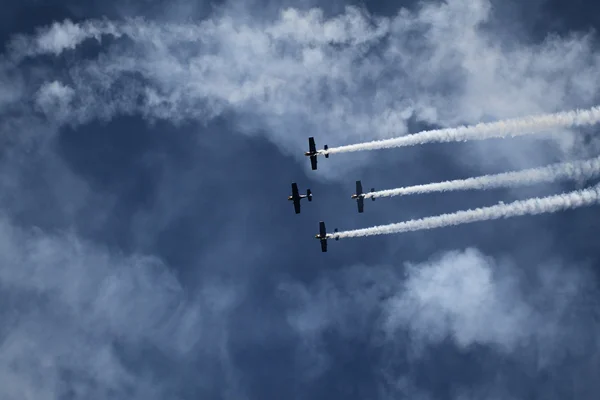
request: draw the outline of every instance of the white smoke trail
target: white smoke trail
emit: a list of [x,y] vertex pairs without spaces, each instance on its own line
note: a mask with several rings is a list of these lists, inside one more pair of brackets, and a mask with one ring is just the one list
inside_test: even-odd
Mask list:
[[430,229],[496,219],[555,212],[563,210],[587,206],[600,203],[600,184],[590,188],[546,197],[523,200],[507,204],[501,204],[493,206],[462,211],[414,220],[362,229],[339,232],[327,235],[329,239],[358,237],[406,232]]
[[578,181],[590,179],[600,175],[600,157],[591,159],[564,163],[553,164],[545,167],[535,168],[492,175],[488,175],[460,180],[456,180],[412,186],[366,193],[364,197],[369,198],[388,197],[427,193],[478,189],[483,190],[497,188],[522,186],[545,182],[551,182],[559,180],[573,180]]
[[600,106],[589,108],[556,113],[504,120],[488,123],[480,123],[475,125],[425,131],[396,138],[375,141],[331,148],[318,151],[320,155],[400,147],[404,147],[437,142],[451,142],[471,140],[481,140],[491,138],[515,137],[537,133],[554,128],[592,125],[600,122]]

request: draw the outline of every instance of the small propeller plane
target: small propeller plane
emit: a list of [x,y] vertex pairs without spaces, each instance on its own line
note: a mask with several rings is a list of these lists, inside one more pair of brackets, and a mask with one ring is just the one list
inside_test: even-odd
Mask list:
[[[312,170],[316,170],[317,168],[317,154],[319,154],[316,149],[315,140],[314,142],[314,137],[309,137],[309,151],[304,153],[305,155],[310,157],[311,166]],[[324,148],[325,151],[328,150],[328,145],[325,145]],[[325,158],[329,158],[329,154],[325,154]]]
[[[325,224],[322,220],[319,223],[319,234],[315,235],[315,238],[320,240],[321,248],[322,252],[327,252],[327,244],[328,236],[326,232]],[[336,234],[338,231],[337,227],[334,231]],[[335,241],[339,240],[338,236],[337,238],[336,236]]]
[[288,201],[293,201],[294,205],[295,213],[298,214],[300,213],[301,209],[300,203],[301,199],[306,198],[309,200],[307,201],[312,201],[312,194],[310,189],[307,189],[306,194],[307,195],[300,195],[299,192],[297,184],[294,182],[291,184],[292,188],[292,195],[288,196]]
[[[359,213],[363,213],[364,209],[364,199],[365,195],[362,190],[362,185],[360,180],[356,182],[356,193],[351,196],[352,199],[356,199],[357,201],[358,211]],[[371,188],[371,193],[375,192],[375,188]],[[372,201],[375,201],[375,197],[371,197]]]

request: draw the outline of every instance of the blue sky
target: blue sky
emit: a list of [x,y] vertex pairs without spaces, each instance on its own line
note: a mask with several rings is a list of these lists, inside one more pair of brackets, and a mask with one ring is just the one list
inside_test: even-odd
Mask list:
[[[449,0],[445,2],[222,2],[100,1],[55,1],[5,5],[0,20],[0,134],[0,396],[4,399],[333,399],[529,399],[598,398],[600,355],[597,207],[589,207],[553,214],[485,222],[413,233],[331,241],[328,253],[321,253],[314,236],[322,219],[332,231],[366,227],[571,190],[576,184],[554,183],[515,189],[423,195],[367,201],[362,215],[350,197],[359,178],[365,188],[385,189],[537,166],[599,154],[594,130],[561,131],[556,140],[529,138],[445,144],[333,155],[312,172],[304,155],[308,136],[315,136],[319,148],[392,137],[418,131],[598,105],[600,54],[596,37],[597,6],[586,1],[568,9],[554,1]],[[292,180],[313,192],[314,202],[302,201],[302,213],[296,216],[287,198]]]

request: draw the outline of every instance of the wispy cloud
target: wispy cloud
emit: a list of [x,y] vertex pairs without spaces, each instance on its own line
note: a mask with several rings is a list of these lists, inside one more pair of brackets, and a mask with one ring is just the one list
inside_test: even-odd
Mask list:
[[78,398],[86,397],[129,396],[136,398],[161,398],[172,390],[173,381],[157,382],[151,379],[152,368],[131,369],[132,355],[151,348],[167,359],[176,360],[181,365],[198,362],[195,355],[202,354],[202,362],[215,363],[225,359],[216,344],[226,337],[224,318],[231,307],[238,301],[236,293],[224,286],[218,291],[213,281],[210,287],[191,293],[185,290],[167,266],[154,257],[116,254],[96,245],[85,242],[70,234],[50,234],[40,230],[17,228],[6,216],[0,219],[0,284],[4,299],[1,311],[3,317],[0,369],[4,382],[0,391],[6,399],[26,396],[51,399],[72,395]]
[[36,95],[36,105],[44,114],[51,115],[57,120],[62,121],[68,120],[70,113],[70,104],[75,94],[74,89],[64,85],[57,81],[52,81],[44,84],[39,90]]
[[39,30],[38,35],[14,37],[12,57],[34,56],[46,53],[57,55],[75,48],[85,40],[112,36],[123,39],[108,45],[97,59],[76,62],[54,79],[74,91],[70,120],[82,122],[119,114],[139,113],[151,118],[165,118],[175,122],[188,119],[207,120],[226,111],[234,111],[242,131],[251,132],[266,128],[269,137],[287,151],[304,148],[307,132],[314,132],[320,142],[335,145],[397,136],[407,132],[407,120],[412,117],[422,122],[446,126],[526,115],[592,105],[598,81],[594,73],[599,63],[588,36],[553,37],[540,44],[503,45],[484,25],[491,13],[489,2],[457,0],[441,4],[425,4],[413,13],[405,10],[390,18],[376,18],[350,7],[340,16],[326,18],[317,8],[305,12],[287,8],[275,21],[248,17],[226,8],[219,14],[197,24],[177,24],[133,19],[122,21],[88,21],[78,24],[67,21]]
[[518,283],[509,276],[503,278],[501,271],[494,271],[496,261],[471,248],[463,252],[452,252],[422,265],[410,265],[407,272],[408,276],[402,291],[388,303],[386,328],[393,330],[407,326],[413,333],[411,337],[428,342],[441,342],[450,336],[460,347],[467,347],[475,343],[497,345],[499,350],[514,351],[519,343],[524,343],[536,328],[535,313],[533,306],[526,303],[523,298],[511,295],[519,292]]
[[[515,370],[535,376],[541,371],[549,371],[566,361],[567,353],[576,354],[569,365],[581,372],[590,371],[600,349],[593,339],[600,329],[594,321],[595,303],[589,301],[599,294],[596,286],[590,281],[589,270],[584,266],[567,266],[558,261],[539,263],[535,265],[521,264],[508,256],[490,257],[475,248],[443,253],[423,262],[389,266],[358,266],[325,273],[313,285],[286,284],[284,298],[291,302],[289,310],[290,322],[305,337],[312,337],[311,346],[321,346],[319,354],[328,353],[323,344],[332,333],[338,338],[352,338],[352,343],[361,343],[378,356],[371,366],[381,372],[377,377],[381,389],[388,394],[437,398],[435,385],[423,385],[418,371],[436,372],[445,361],[443,351],[437,356],[429,350],[449,345],[459,349],[462,354],[473,354],[486,348],[488,356],[498,355],[509,362],[494,364],[490,358],[468,358],[471,368],[485,368],[492,378],[484,383],[474,377],[469,385],[460,384],[466,378],[461,371],[443,370],[449,379],[458,378],[455,389],[465,395],[479,391],[495,392],[503,387],[510,394],[520,398],[511,383],[494,389],[494,378],[509,380]],[[564,381],[580,382],[578,373],[565,372]],[[336,368],[335,360],[330,360],[329,368]],[[586,343],[586,352],[579,343]]]
[[[474,249],[444,253],[423,264],[408,264],[407,269],[407,278],[402,289],[386,306],[385,328],[397,334],[408,331],[417,348],[451,339],[456,345],[467,351],[475,345],[486,345],[521,362],[523,367],[535,373],[565,361],[565,352],[572,351],[576,358],[572,360],[577,368],[596,358],[600,349],[596,343],[590,344],[589,340],[598,333],[598,324],[588,319],[595,314],[595,301],[589,301],[598,295],[598,288],[589,281],[590,272],[584,265],[578,265],[576,269],[556,261],[544,262],[534,266],[520,265],[509,257],[494,259]],[[589,345],[587,354],[581,351],[580,340]],[[577,379],[577,374],[570,374],[566,379]]]
[[[68,231],[74,220],[102,218],[111,208],[68,168],[48,161],[58,156],[51,140],[62,124],[76,125],[130,114],[177,123],[187,120],[205,122],[217,116],[233,115],[242,134],[262,134],[303,162],[307,131],[330,146],[393,137],[407,133],[408,121],[445,127],[593,106],[598,86],[598,55],[591,35],[575,34],[532,44],[485,25],[494,12],[488,0],[455,0],[427,4],[378,19],[352,7],[332,18],[319,11],[284,10],[273,20],[259,15],[261,11],[227,7],[198,23],[138,19],[58,22],[31,35],[17,35],[0,61],[0,131],[3,140],[0,185],[4,218],[0,219],[0,288],[4,301],[1,307],[0,392],[7,398],[159,398],[177,395],[180,381],[191,382],[204,394],[227,389],[232,398],[243,398],[246,381],[237,377],[238,360],[228,354],[231,311],[245,297],[243,290],[207,276],[186,289],[168,264],[150,254],[121,254],[77,235],[31,228],[45,218],[59,219]],[[296,360],[303,367],[297,376],[312,383],[339,365],[329,343],[359,343],[380,355],[369,369],[376,384],[390,388],[390,398],[418,393],[425,399],[431,388],[420,386],[406,366],[437,365],[420,353],[407,360],[412,351],[449,343],[467,352],[473,344],[489,347],[519,364],[524,354],[543,366],[559,364],[568,354],[576,354],[575,369],[585,377],[598,354],[594,308],[584,302],[586,294],[595,294],[592,280],[577,266],[540,265],[539,259],[509,262],[487,258],[474,250],[453,253],[403,269],[361,265],[351,269],[336,268],[313,285],[292,281],[280,286],[288,324],[298,335]],[[193,199],[170,201],[182,189],[176,185],[161,194],[161,208],[134,227],[134,234],[145,238],[144,229],[165,224],[182,215],[174,209],[190,207]],[[507,163],[519,164],[523,156],[542,162],[546,153],[511,145],[504,149]],[[37,191],[29,166],[36,152],[48,153],[37,177],[53,190]],[[319,169],[325,174],[346,174],[348,164],[339,157]],[[216,261],[220,252],[232,253],[228,235],[202,259]],[[103,206],[80,215],[82,204],[93,201]],[[538,355],[530,355],[529,339],[541,349]],[[262,328],[267,325],[259,314],[252,322]],[[160,363],[146,363],[147,357],[158,357]],[[568,370],[563,379],[579,379]],[[176,181],[182,177],[169,175],[164,180]],[[245,348],[256,345],[249,339]]]

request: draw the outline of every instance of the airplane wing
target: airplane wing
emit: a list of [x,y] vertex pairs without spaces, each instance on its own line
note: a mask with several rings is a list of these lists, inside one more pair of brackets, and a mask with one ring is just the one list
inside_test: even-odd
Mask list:
[[319,234],[317,237],[321,238],[320,242],[321,244],[321,248],[322,252],[327,252],[327,236],[326,229],[324,221],[320,221],[319,224]]
[[326,230],[325,223],[322,221],[320,221],[319,224],[319,235],[324,238],[325,236],[326,238]]
[[316,147],[314,139],[314,137],[309,137],[309,152],[313,153],[316,152]]
[[292,184],[292,195],[295,202],[295,199],[299,198],[299,193],[297,185],[294,181]]
[[327,241],[323,240],[319,243],[321,243],[321,248],[322,252],[327,252]]
[[361,181],[359,180],[357,181],[356,182],[356,190],[355,194],[358,196],[357,199],[358,212],[363,214],[364,208],[364,197],[362,197],[363,192],[362,187]]
[[301,209],[300,200],[299,198],[295,198],[293,202],[296,215],[297,214],[299,214]]
[[309,152],[305,154],[310,155],[310,159],[311,165],[312,170],[316,170],[317,168],[316,143],[315,145],[314,137],[309,137]]

